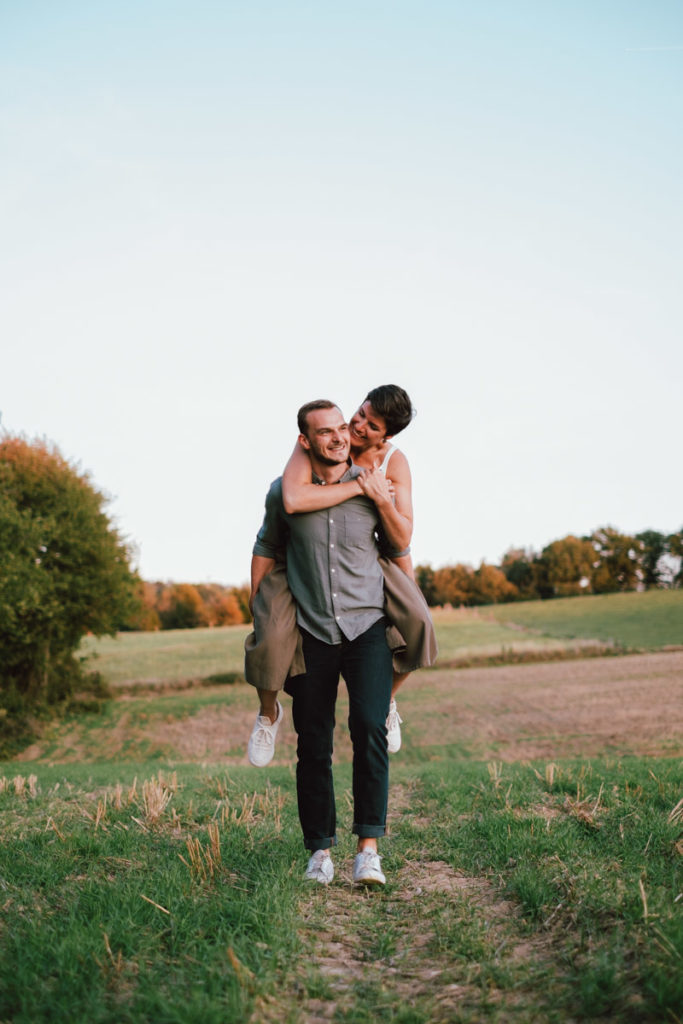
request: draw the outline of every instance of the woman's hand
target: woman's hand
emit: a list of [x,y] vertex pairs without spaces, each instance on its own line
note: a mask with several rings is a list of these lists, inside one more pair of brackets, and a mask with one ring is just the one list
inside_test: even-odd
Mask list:
[[376,465],[371,469],[365,469],[357,478],[364,495],[375,502],[379,507],[383,504],[392,503],[394,499],[393,488],[390,482],[380,468]]

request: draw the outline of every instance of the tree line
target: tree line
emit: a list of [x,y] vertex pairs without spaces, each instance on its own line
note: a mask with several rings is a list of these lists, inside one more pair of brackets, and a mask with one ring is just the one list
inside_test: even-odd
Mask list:
[[505,554],[499,566],[483,563],[475,570],[471,565],[461,564],[434,569],[429,565],[417,565],[416,580],[430,606],[450,605],[455,607],[592,594],[603,594],[683,585],[683,530],[668,535],[654,530],[646,530],[634,535],[622,534],[612,526],[597,528],[591,535],[580,537],[570,535],[552,542],[537,553],[530,549],[512,548]]
[[164,582],[149,582],[138,579],[136,587],[136,605],[120,625],[121,630],[149,631],[163,629],[181,629],[233,625],[250,622],[251,616],[248,605],[250,593],[249,586],[225,586],[216,583],[200,584]]
[[[39,706],[63,704],[92,679],[77,651],[84,635],[113,635],[120,630],[179,629],[249,623],[248,586],[143,581],[131,567],[133,552],[106,512],[108,499],[83,472],[48,442],[0,434],[0,743],[14,721]],[[430,605],[468,606],[520,600],[682,585],[683,530],[667,536],[651,529],[630,537],[606,526],[585,537],[567,536],[546,546],[540,553],[522,549],[508,550],[499,566],[482,563],[478,569],[462,564],[433,569],[428,565],[417,565],[416,579]]]

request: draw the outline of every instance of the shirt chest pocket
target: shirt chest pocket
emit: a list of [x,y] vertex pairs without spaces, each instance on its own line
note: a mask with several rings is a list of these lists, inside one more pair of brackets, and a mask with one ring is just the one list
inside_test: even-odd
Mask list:
[[339,539],[346,547],[367,550],[368,546],[372,544],[376,525],[376,517],[370,508],[366,509],[361,506],[348,508],[342,506],[339,518]]

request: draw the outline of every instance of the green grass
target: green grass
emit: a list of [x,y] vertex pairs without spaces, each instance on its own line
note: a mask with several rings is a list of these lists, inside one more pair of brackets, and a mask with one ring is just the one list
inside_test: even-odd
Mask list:
[[[482,609],[449,611],[433,610],[439,649],[438,665],[457,665],[538,660],[597,654],[611,648],[615,652],[632,649],[651,649],[683,644],[683,590],[569,598],[491,606]],[[137,684],[170,685],[200,680],[232,681],[243,677],[244,640],[251,626],[120,634],[115,638],[85,638],[81,650],[90,668],[98,670],[116,689]]]
[[[390,835],[382,844],[388,886],[372,895],[352,891],[351,773],[342,699],[336,766],[340,845],[334,853],[338,876],[329,888],[307,887],[295,796],[293,740],[286,721],[278,753],[286,762],[257,771],[242,763],[255,694],[245,685],[124,694],[89,715],[76,713],[45,727],[32,761],[4,762],[0,773],[0,1021],[29,1024],[60,1020],[86,1024],[191,1024],[294,1024],[312,1018],[359,1024],[405,1024],[612,1021],[640,1023],[681,1020],[683,937],[683,767],[678,758],[601,756],[507,763],[472,759],[497,735],[523,741],[534,699],[550,701],[547,681],[561,665],[528,676],[523,668],[421,673],[405,687],[404,749],[391,763]],[[514,605],[435,616],[443,660],[456,660],[527,644],[547,653],[580,637],[613,642],[622,649],[680,642],[681,595],[659,592]],[[222,629],[132,635],[85,645],[100,652],[97,667],[125,692],[125,683],[147,681],[153,686],[240,675],[245,626]],[[174,743],[216,726],[230,763],[179,757]],[[456,724],[447,740],[415,743],[426,720],[440,713]],[[610,702],[615,684],[596,676],[595,697]],[[643,717],[654,686],[643,669]],[[564,750],[582,751],[586,737],[579,733]],[[611,732],[600,749],[615,749]]]
[[683,589],[604,595],[597,595],[491,606],[485,610],[500,625],[514,623],[550,637],[568,638],[591,638],[616,644],[625,648],[652,650],[666,646],[683,644]]
[[[404,788],[410,797],[391,814],[391,837],[383,842],[388,887],[370,896],[352,892],[343,870],[351,859],[348,765],[337,768],[340,820],[337,879],[329,889],[309,889],[301,880],[306,857],[300,842],[291,769],[223,769],[218,766],[101,763],[93,766],[3,765],[5,788],[0,793],[2,920],[0,928],[0,1019],[25,1024],[56,1020],[79,1022],[188,1022],[298,1021],[322,999],[335,1001],[334,1020],[359,1022],[506,1021],[611,1019],[628,1022],[675,1020],[683,999],[680,822],[671,816],[683,783],[680,765],[674,761],[600,760],[504,766],[462,762],[394,768],[394,788]],[[332,938],[337,973],[316,958]],[[168,806],[155,818],[150,795],[169,793]],[[221,853],[209,833],[216,825]]]
[[251,626],[231,626],[218,628],[207,628],[139,633],[121,633],[116,638],[106,637],[99,639],[88,637],[82,643],[80,654],[88,659],[87,666],[102,673],[110,684],[116,687],[137,682],[156,684],[165,684],[234,674],[243,678],[244,656],[244,642]]
[[518,629],[510,622],[499,622],[490,615],[488,607],[482,609],[432,610],[439,650],[437,666],[464,666],[478,664],[490,664],[520,661],[551,660],[555,658],[605,653],[605,644],[591,637],[583,637],[579,639],[531,634]]

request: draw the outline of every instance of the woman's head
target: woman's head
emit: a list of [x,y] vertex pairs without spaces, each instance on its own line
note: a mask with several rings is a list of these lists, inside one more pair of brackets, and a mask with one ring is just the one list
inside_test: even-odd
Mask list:
[[380,446],[388,438],[403,430],[415,415],[408,394],[396,385],[384,385],[372,390],[352,417],[350,422],[352,447],[356,452]]
[[406,391],[395,385],[382,385],[371,390],[366,396],[365,403],[369,403],[377,417],[381,417],[384,421],[387,436],[394,436],[404,429],[414,418],[415,412],[410,399]]

